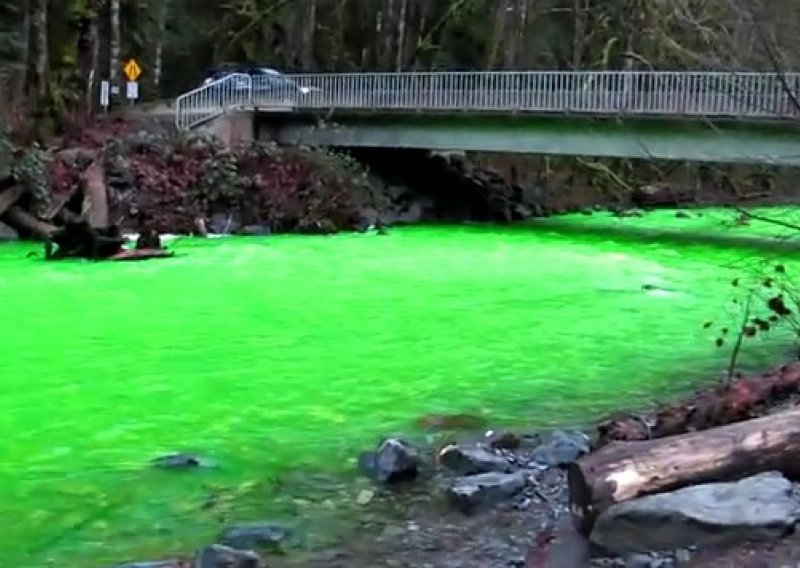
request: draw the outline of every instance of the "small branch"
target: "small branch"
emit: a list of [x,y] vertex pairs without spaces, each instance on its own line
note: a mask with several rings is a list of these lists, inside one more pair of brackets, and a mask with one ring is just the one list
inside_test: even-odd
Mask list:
[[752,299],[754,295],[754,291],[750,289],[744,308],[744,313],[743,318],[733,350],[730,359],[727,374],[727,384],[731,383],[745,333],[745,328],[750,318]]
[[769,223],[796,231],[800,231],[800,226],[777,219],[775,219],[758,215],[736,206],[732,208],[742,215],[754,220]]

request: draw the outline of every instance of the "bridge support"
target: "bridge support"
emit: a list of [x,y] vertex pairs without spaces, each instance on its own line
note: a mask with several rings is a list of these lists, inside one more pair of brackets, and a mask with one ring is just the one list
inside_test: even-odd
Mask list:
[[256,115],[256,135],[263,139],[272,139],[284,144],[303,144],[342,147],[414,148],[449,151],[472,151],[672,160],[793,166],[800,166],[800,128],[792,122],[759,123],[740,121],[716,121],[571,117],[567,115],[535,116],[531,115],[385,114],[335,114],[325,127],[318,125],[313,117],[295,114],[281,116],[265,113]]

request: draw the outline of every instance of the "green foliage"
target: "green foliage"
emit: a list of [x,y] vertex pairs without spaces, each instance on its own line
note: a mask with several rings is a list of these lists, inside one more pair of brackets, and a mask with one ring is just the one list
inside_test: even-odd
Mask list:
[[33,213],[40,214],[46,210],[51,202],[49,167],[51,160],[50,155],[37,144],[33,145],[22,150],[17,151],[11,164],[10,173],[18,178],[31,195]]
[[242,197],[246,187],[245,182],[239,172],[237,157],[230,151],[223,150],[213,153],[205,173],[200,180],[197,188],[199,196],[202,200],[210,204],[218,203],[230,206],[236,206]]

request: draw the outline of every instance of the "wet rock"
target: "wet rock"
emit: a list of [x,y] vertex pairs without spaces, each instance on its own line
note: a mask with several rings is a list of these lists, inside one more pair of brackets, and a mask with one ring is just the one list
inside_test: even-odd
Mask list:
[[262,568],[264,565],[260,557],[254,552],[250,550],[241,550],[217,544],[213,544],[198,551],[194,558],[193,568]]
[[0,241],[19,240],[19,235],[17,231],[8,225],[0,221]]
[[425,429],[444,430],[476,430],[485,427],[487,423],[486,418],[481,416],[468,414],[428,414],[417,419],[416,425]]
[[507,473],[501,473],[491,472],[457,478],[452,485],[445,491],[449,500],[454,507],[464,513],[471,513],[482,507],[490,506],[514,496],[526,486],[527,478],[523,472]]
[[212,232],[216,234],[228,234],[235,233],[242,227],[237,217],[229,213],[216,213],[211,215],[207,223],[207,228]]
[[588,540],[579,533],[568,519],[564,519],[555,527],[548,531],[544,531],[538,539],[538,547],[529,558],[529,565],[551,568],[584,568],[590,565],[590,545]]
[[532,456],[533,461],[545,466],[556,467],[564,467],[574,462],[582,456],[590,451],[590,446],[588,437],[584,434],[580,432],[560,431],[555,431],[545,438],[542,444],[533,451]]
[[522,438],[513,432],[499,430],[501,431],[488,431],[485,436],[487,444],[494,449],[515,450],[521,446],[522,442]]
[[117,566],[116,568],[181,568],[186,565],[181,560],[164,560],[160,561],[150,561],[129,563]]
[[359,213],[359,217],[357,225],[358,229],[362,231],[366,231],[370,229],[378,226],[381,221],[381,217],[379,213],[376,209],[369,207],[362,209]]
[[591,534],[592,542],[614,554],[621,554],[676,549],[691,546],[710,546],[741,542],[750,539],[768,539],[781,537],[790,531],[800,516],[800,502],[792,489],[792,484],[779,473],[769,472],[736,482],[702,484],[667,493],[648,496],[615,505],[600,515]]
[[389,438],[381,443],[377,451],[362,453],[359,457],[359,468],[367,476],[380,482],[391,483],[415,478],[419,474],[420,458],[416,449],[406,441],[394,438]]
[[481,446],[465,446],[457,444],[452,444],[439,451],[438,458],[440,464],[459,475],[471,475],[492,472],[510,472],[513,468],[508,460]]
[[155,467],[163,469],[171,469],[178,470],[198,468],[214,468],[217,464],[212,460],[195,454],[187,453],[171,453],[156,458],[152,460],[151,464]]
[[356,503],[362,506],[366,505],[371,502],[376,492],[370,490],[364,489],[359,492],[356,498]]
[[622,218],[639,217],[643,217],[644,213],[640,210],[636,209],[626,209],[615,212],[615,216]]
[[218,539],[221,544],[239,550],[266,550],[279,552],[281,545],[290,535],[290,530],[284,526],[272,523],[244,523],[230,526],[223,530]]
[[[268,236],[272,234],[271,230],[268,226],[259,224],[254,224],[252,225],[247,225],[243,226],[236,231],[236,235],[249,236]],[[329,232],[336,232],[334,230]]]

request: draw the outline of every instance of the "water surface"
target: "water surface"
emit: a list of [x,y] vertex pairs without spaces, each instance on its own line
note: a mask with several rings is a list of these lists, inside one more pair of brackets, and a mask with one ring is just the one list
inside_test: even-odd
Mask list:
[[[643,219],[617,219],[604,215],[555,219],[517,227],[454,226],[393,229],[388,237],[369,234],[178,241],[176,258],[142,263],[45,262],[25,256],[33,245],[0,245],[0,375],[3,389],[0,393],[0,566],[93,566],[188,549],[211,538],[222,520],[298,514],[296,505],[281,504],[274,481],[291,468],[338,472],[351,471],[356,452],[386,433],[411,431],[414,419],[427,412],[483,412],[495,422],[541,428],[584,423],[614,408],[643,405],[723,374],[728,352],[714,349],[715,330],[701,327],[707,318],[736,320],[729,283],[750,259],[767,255],[789,260],[794,253],[769,241],[775,229],[766,225],[726,228],[732,214],[718,211],[688,221],[666,211]],[[151,470],[146,464],[156,455],[175,450],[195,450],[218,460],[219,470],[179,474]],[[742,363],[751,368],[769,367],[783,355],[784,337],[748,342]],[[210,495],[225,494],[225,506],[204,508]],[[731,235],[764,237],[755,245],[731,239]]]

